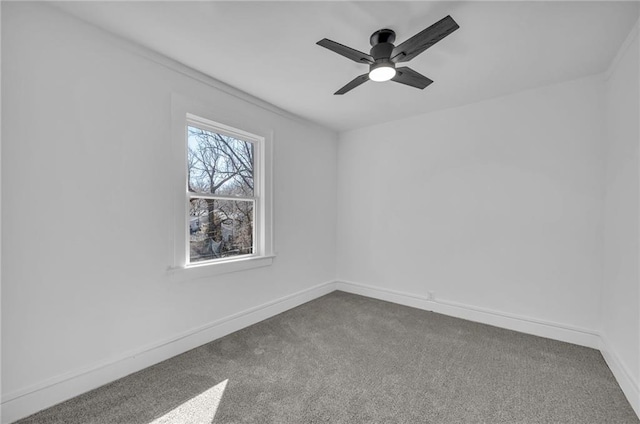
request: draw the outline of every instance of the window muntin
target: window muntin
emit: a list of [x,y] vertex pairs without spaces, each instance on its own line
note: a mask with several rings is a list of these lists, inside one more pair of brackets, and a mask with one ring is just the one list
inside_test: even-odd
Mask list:
[[260,177],[256,159],[260,146],[261,138],[220,124],[195,118],[187,121],[187,185],[186,189],[188,206],[187,239],[188,243],[186,255],[187,264],[199,264],[255,255],[259,254],[257,240],[260,213],[259,183]]

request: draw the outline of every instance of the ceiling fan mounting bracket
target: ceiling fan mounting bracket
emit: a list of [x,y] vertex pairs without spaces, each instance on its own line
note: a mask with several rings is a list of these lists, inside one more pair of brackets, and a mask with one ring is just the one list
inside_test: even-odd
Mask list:
[[390,29],[380,29],[372,34],[370,38],[370,42],[371,46],[374,46],[381,43],[394,43],[395,39],[395,32]]

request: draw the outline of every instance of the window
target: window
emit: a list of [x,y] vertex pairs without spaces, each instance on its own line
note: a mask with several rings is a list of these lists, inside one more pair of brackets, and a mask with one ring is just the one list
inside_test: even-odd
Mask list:
[[271,131],[260,128],[251,128],[251,132],[238,128],[243,122],[221,118],[235,126],[217,122],[208,118],[214,116],[215,109],[175,96],[172,100],[175,155],[180,168],[174,175],[179,175],[179,195],[176,199],[176,225],[174,241],[174,260],[168,271],[185,270],[186,275],[194,277],[204,276],[270,265],[273,257],[272,248],[271,202],[270,193],[271,169],[270,157]]
[[189,119],[187,126],[187,200],[189,204],[189,235],[188,264],[254,254],[254,245],[255,211],[259,198],[255,188],[259,175],[255,174],[254,156],[259,147],[259,137],[245,133],[241,135],[238,130],[223,129],[220,124],[196,122]]

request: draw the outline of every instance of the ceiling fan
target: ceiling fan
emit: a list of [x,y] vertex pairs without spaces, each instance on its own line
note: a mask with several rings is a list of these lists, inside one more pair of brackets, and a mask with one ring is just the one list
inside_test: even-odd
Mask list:
[[407,62],[450,34],[460,27],[449,15],[397,46],[394,46],[395,32],[390,29],[381,29],[373,33],[370,38],[371,49],[369,55],[326,38],[320,40],[317,44],[358,63],[368,64],[370,68],[369,72],[358,76],[333,94],[338,95],[344,94],[369,80],[378,81],[386,81],[390,80],[410,86],[423,89],[434,81],[408,67],[396,67],[396,63]]

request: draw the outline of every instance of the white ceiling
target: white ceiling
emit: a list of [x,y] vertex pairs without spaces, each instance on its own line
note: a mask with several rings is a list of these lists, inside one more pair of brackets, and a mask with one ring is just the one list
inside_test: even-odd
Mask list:
[[[527,89],[604,72],[639,16],[639,2],[559,2],[483,2],[408,2],[388,1],[366,2],[265,2],[82,2],[55,3],[62,9],[109,31],[147,47],[288,111],[339,131],[357,128],[421,113],[470,103]],[[423,91],[392,82],[380,83],[368,82],[343,96],[333,96],[334,92],[356,76],[368,71],[367,66],[356,63],[314,44],[325,37],[365,52],[369,51],[369,35],[381,27],[396,30],[396,45],[449,14],[456,20],[461,28],[407,64],[435,81]]]

